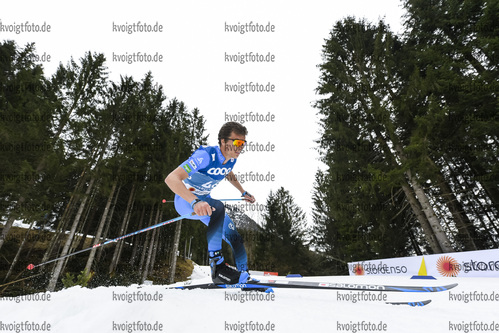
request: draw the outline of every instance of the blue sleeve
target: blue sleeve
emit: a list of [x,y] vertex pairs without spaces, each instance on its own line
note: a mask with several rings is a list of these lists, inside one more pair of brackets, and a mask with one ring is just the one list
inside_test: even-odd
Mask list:
[[206,168],[209,165],[210,161],[210,157],[208,153],[204,150],[200,148],[193,153],[190,158],[185,161],[180,165],[188,174],[190,176],[195,173],[202,169]]

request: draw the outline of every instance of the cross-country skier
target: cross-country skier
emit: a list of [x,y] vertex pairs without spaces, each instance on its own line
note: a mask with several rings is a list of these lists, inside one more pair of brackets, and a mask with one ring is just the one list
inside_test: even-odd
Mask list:
[[[225,208],[221,201],[211,198],[210,192],[217,184],[225,178],[240,191],[244,200],[252,203],[256,201],[252,195],[245,191],[236,178],[232,170],[238,158],[246,143],[247,128],[236,122],[227,122],[221,128],[218,135],[219,146],[202,146],[198,149],[184,162],[166,177],[165,182],[175,194],[174,204],[177,211],[180,215],[196,212],[192,219],[201,220],[207,227],[207,235],[209,258],[213,283],[219,284],[231,284],[248,282],[249,276],[247,264],[247,257],[242,238],[237,231],[235,225],[225,212]],[[227,265],[221,252],[222,248],[222,239],[229,243],[234,253],[237,269]]]

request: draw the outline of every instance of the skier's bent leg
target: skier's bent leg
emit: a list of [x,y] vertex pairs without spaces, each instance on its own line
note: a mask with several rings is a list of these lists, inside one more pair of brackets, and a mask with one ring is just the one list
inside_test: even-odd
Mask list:
[[210,218],[207,231],[208,248],[210,259],[210,264],[212,272],[212,280],[218,284],[233,284],[246,282],[249,276],[248,272],[240,272],[226,265],[224,258],[221,252],[225,217],[225,208],[222,202],[210,198],[206,198],[208,203],[215,209]]
[[211,199],[212,200],[207,201],[211,207],[215,208],[209,220],[207,231],[208,251],[211,252],[221,251],[222,247],[222,239],[223,225],[225,213],[225,207],[220,201]]
[[244,246],[244,242],[242,236],[238,232],[234,224],[228,215],[225,215],[224,220],[224,230],[223,237],[226,242],[230,245],[233,251],[237,269],[242,272],[246,271],[248,270],[247,259],[247,254]]
[[[224,223],[225,213],[225,207],[221,202],[208,196],[199,196],[200,199],[207,202],[211,207],[215,208],[211,216],[194,216],[191,218],[200,220],[207,225],[207,234],[208,248],[213,281],[218,284],[233,284],[246,282],[249,276],[247,272],[242,273],[236,270],[231,268],[225,264],[223,255],[221,254]],[[182,215],[193,211],[190,204],[181,198],[176,196],[175,199],[175,207],[178,213]]]

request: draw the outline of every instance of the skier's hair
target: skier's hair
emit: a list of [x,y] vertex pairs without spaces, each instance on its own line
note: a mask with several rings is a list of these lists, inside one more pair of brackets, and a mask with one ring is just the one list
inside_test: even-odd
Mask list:
[[218,135],[218,142],[220,146],[221,144],[221,140],[229,138],[233,131],[236,134],[246,136],[248,132],[245,126],[241,125],[240,123],[234,122],[226,122],[221,128]]

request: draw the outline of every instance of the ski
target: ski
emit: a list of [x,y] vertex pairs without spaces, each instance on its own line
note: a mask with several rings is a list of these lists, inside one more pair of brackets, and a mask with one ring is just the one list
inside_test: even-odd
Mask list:
[[213,283],[208,283],[195,285],[187,284],[183,286],[177,287],[177,289],[204,289],[235,288],[258,289],[281,288],[310,289],[335,290],[371,291],[400,292],[438,292],[450,290],[458,285],[457,283],[440,286],[396,286],[388,285],[366,284],[327,283],[321,282],[289,281],[287,280],[270,280],[270,281],[245,283],[229,285],[223,284],[218,285]]
[[[188,290],[193,289],[240,289],[243,291],[256,291],[268,293],[274,292],[273,288],[278,288],[282,286],[282,284],[276,285],[272,283],[262,282],[264,283],[256,282],[250,282],[252,283],[236,284],[230,285],[209,283],[194,285],[187,285],[174,288],[177,289],[184,289]],[[432,300],[425,300],[423,301],[399,301],[395,302],[391,301],[385,302],[385,304],[394,305],[405,305],[413,307],[420,307],[428,305]],[[458,284],[452,284],[452,285],[436,287],[430,287],[434,290],[427,290],[429,287],[416,287],[419,288],[424,288],[425,290],[422,289],[418,292],[435,292],[448,290],[456,286]],[[295,286],[293,282],[292,284],[287,284],[287,288],[302,288],[302,286]],[[388,291],[406,291],[399,288],[408,288],[406,287],[399,287],[389,286],[398,289]],[[346,290],[344,289],[332,289],[335,290]],[[311,289],[309,285],[306,289]],[[411,292],[415,291],[413,288]],[[330,287],[325,289],[331,289]]]
[[423,301],[412,301],[406,302],[408,301],[398,302],[385,302],[386,304],[397,305],[408,305],[412,307],[421,307],[431,303],[431,300],[425,300]]
[[233,285],[225,284],[219,284],[209,283],[194,285],[186,285],[178,287],[175,287],[175,289],[183,289],[187,290],[194,289],[240,289],[243,291],[251,291],[274,292],[271,286],[257,283],[255,282],[250,283],[238,284],[231,284]]

